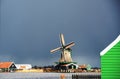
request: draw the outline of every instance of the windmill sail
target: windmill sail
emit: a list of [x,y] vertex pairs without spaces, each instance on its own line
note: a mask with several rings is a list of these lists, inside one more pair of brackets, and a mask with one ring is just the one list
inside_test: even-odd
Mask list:
[[64,35],[62,34],[60,34],[60,39],[61,47],[59,47],[50,51],[51,53],[55,53],[56,51],[61,50],[61,56],[59,62],[72,62],[71,52],[70,49],[67,48],[70,48],[76,44],[74,42],[68,43],[70,44],[65,45]]
[[75,45],[75,44],[76,43],[72,42],[70,43],[66,45],[65,44],[65,49],[69,48]]
[[59,48],[56,48],[50,51],[52,53],[53,53],[61,49],[61,47],[57,47]]
[[62,46],[66,46],[65,45],[64,35],[62,34],[60,34],[60,41]]

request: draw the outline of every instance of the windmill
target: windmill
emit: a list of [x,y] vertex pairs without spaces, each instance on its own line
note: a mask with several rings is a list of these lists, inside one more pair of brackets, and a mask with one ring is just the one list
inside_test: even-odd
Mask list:
[[72,42],[68,44],[65,44],[64,35],[62,34],[60,34],[60,39],[61,47],[56,48],[50,51],[52,53],[54,53],[58,51],[61,51],[61,56],[58,63],[71,63],[72,61],[71,52],[72,54],[71,50],[72,52],[71,47],[75,45],[75,44],[76,43]]

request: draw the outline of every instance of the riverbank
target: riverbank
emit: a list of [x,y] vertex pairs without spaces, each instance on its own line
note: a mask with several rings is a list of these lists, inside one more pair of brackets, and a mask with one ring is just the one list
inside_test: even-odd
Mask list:
[[90,72],[89,74],[89,72],[85,73],[36,73],[30,72],[32,73],[26,73],[16,72],[14,73],[0,73],[0,79],[60,79],[60,75],[63,74],[65,75],[65,79],[72,79],[72,76],[75,75],[87,75],[85,76],[90,75],[94,75],[92,76],[96,75],[100,76],[102,74],[100,73],[91,72],[93,73]]

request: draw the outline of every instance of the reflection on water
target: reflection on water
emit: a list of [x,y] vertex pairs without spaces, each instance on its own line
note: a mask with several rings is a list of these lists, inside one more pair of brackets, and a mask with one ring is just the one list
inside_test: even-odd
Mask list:
[[0,73],[0,79],[60,79],[61,74],[64,74],[65,78],[66,79],[102,79],[100,77],[100,73]]

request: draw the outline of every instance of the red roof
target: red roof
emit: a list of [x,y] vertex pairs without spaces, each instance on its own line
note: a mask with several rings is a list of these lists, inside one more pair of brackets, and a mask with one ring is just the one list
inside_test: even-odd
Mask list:
[[14,62],[0,62],[0,68],[9,68],[13,63]]

